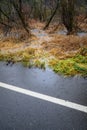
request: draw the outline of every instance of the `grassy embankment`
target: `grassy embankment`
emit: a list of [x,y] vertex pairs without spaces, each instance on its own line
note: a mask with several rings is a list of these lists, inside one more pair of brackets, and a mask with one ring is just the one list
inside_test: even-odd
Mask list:
[[[38,38],[32,40],[31,44],[27,46],[27,43],[24,44],[25,41],[21,43],[15,43],[11,41],[0,41],[0,61],[4,61],[8,62],[10,61],[15,63],[18,62],[22,62],[22,63],[25,67],[29,67],[29,68],[33,67],[37,67],[45,69],[47,67],[45,66],[50,66],[55,72],[59,74],[63,74],[69,76],[77,75],[78,74],[83,76],[87,76],[87,38],[85,37],[72,36],[56,35],[54,35],[56,34],[48,36],[52,38],[52,40],[48,42],[44,41],[41,42],[41,48],[29,46],[35,42],[35,45],[38,46],[39,40]],[[26,48],[23,47],[25,46]]]
[[[50,51],[55,58],[50,61],[49,64],[52,69],[57,73],[62,74],[69,76],[73,76],[79,74],[77,75],[87,76],[87,39],[86,37],[70,36],[59,36],[61,37],[60,40],[58,35],[55,41],[55,39],[53,40],[53,44],[50,45],[53,45],[49,47],[51,47]],[[54,48],[54,49],[51,48],[55,47]]]

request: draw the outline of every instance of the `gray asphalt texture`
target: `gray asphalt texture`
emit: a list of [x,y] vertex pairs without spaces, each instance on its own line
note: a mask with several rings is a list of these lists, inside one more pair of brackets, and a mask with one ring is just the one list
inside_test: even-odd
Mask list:
[[[87,130],[87,114],[82,112],[58,105],[32,97],[21,94],[2,88],[0,88],[0,130]],[[65,78],[56,74],[51,70],[50,69],[46,69],[45,71],[38,69],[33,68],[33,69],[26,68],[24,67],[20,64],[15,64],[12,66],[8,65],[7,67],[5,62],[1,62],[0,65],[0,82],[2,82],[20,87],[26,89],[30,90],[44,94],[54,97],[70,101],[79,104],[87,106],[87,78],[83,78],[75,76],[76,77]]]

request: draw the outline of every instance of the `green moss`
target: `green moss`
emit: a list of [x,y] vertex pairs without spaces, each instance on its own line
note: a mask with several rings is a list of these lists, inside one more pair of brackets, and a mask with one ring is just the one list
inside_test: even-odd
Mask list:
[[79,55],[72,58],[70,58],[63,60],[56,60],[54,59],[49,62],[50,67],[57,73],[60,73],[66,75],[74,75],[78,74],[83,75],[87,75],[87,57],[85,56]]
[[73,57],[73,61],[75,61],[77,63],[87,63],[87,56],[79,55],[75,55],[77,56]]
[[82,74],[83,75],[87,75],[87,65],[79,64],[75,64],[74,66],[75,70]]

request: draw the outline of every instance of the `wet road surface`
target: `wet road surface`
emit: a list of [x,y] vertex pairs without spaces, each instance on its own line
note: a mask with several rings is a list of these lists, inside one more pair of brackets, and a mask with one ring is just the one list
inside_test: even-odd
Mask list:
[[[63,106],[55,104],[29,96],[2,88],[0,86],[0,130],[87,130],[87,113],[82,112]],[[20,64],[16,64],[11,67],[12,66],[6,66],[6,63],[1,62],[0,65],[0,82],[1,82],[12,85],[18,86],[21,88],[29,90],[36,92],[65,100],[86,106],[87,106],[87,79],[86,79],[79,77],[75,77],[65,78],[61,76],[56,75],[52,70],[48,69],[45,71],[37,69],[31,69],[25,68]]]

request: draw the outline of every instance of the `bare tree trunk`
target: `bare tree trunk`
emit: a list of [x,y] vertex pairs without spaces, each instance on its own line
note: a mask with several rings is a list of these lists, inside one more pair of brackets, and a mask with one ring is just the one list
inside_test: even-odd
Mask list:
[[19,0],[19,11],[22,12],[22,0]]
[[59,6],[59,0],[57,2],[57,6],[56,7],[49,20],[46,25],[45,24],[44,30],[49,27],[50,24],[52,20],[56,13]]
[[14,1],[12,1],[12,4],[18,15],[21,21],[23,27],[30,37],[30,30],[28,29],[28,25],[26,24],[22,11],[21,13]]
[[73,32],[74,26],[74,12],[75,14],[74,9],[74,0],[61,0],[62,14],[62,19],[63,23],[67,29],[68,33],[69,34],[75,33]]

